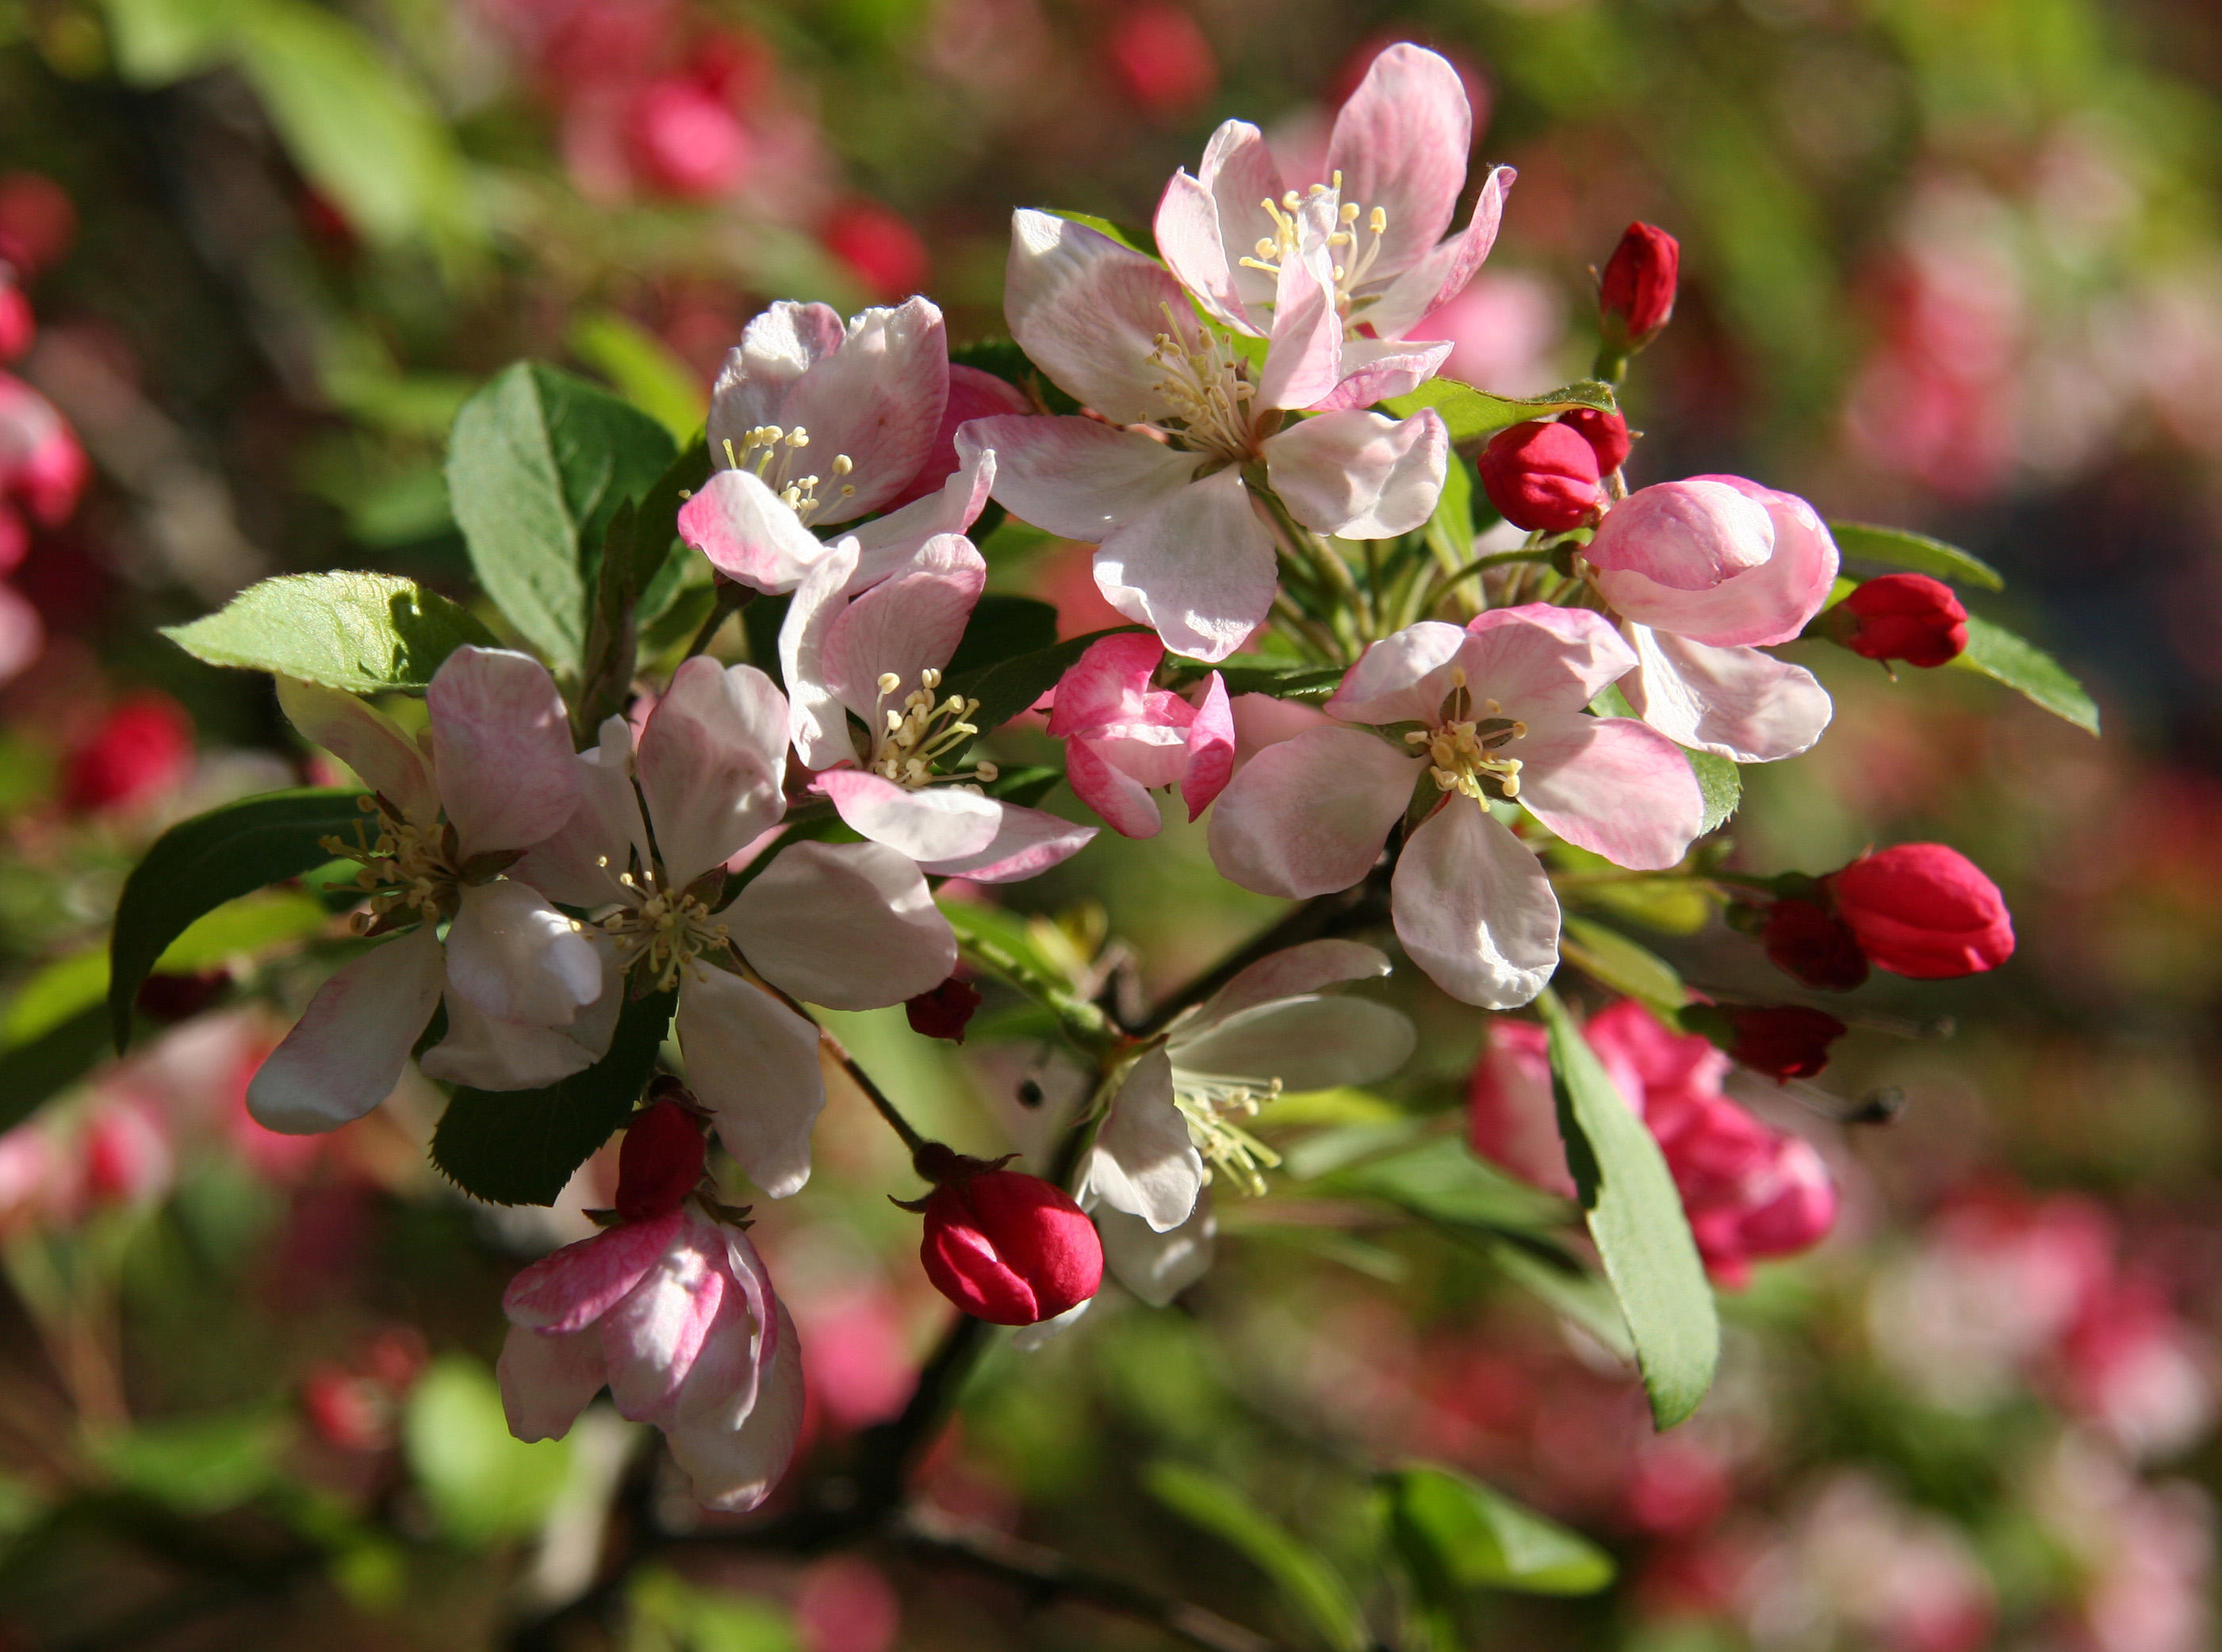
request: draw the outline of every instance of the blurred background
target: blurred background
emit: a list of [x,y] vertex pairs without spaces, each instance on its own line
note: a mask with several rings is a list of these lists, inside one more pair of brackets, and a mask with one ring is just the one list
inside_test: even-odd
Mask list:
[[[521,1259],[585,1233],[612,1166],[591,1165],[557,1211],[488,1211],[443,1190],[421,1152],[438,1099],[427,1086],[331,1138],[273,1138],[246,1119],[244,1082],[318,979],[334,920],[312,895],[279,889],[222,908],[167,955],[140,1009],[163,1030],[126,1062],[102,1061],[104,926],[123,872],[166,822],[312,775],[260,679],[201,667],[157,635],[271,572],[376,567],[468,594],[438,463],[453,411],[484,374],[526,354],[599,378],[683,432],[745,319],[775,297],[857,306],[926,291],[960,342],[996,335],[1008,210],[1044,204],[1146,223],[1164,179],[1230,115],[1304,148],[1383,43],[1417,39],[1459,65],[1476,110],[1477,158],[1519,167],[1501,242],[1473,286],[1434,318],[1457,378],[1523,394],[1585,374],[1594,346],[1591,273],[1637,217],[1681,238],[1680,305],[1626,386],[1636,482],[1729,470],[1808,495],[1828,514],[1929,531],[1993,562],[2009,588],[1970,602],[2056,651],[2105,708],[2098,742],[1968,674],[1882,671],[1808,644],[1840,710],[1811,756],[1747,775],[1741,864],[1824,872],[1871,845],[1934,838],[1968,851],[2007,891],[2022,945],[1995,975],[1933,988],[1870,985],[1828,1073],[1766,1116],[1821,1147],[1846,1203],[1829,1241],[1727,1293],[1723,1378],[1694,1422],[1660,1438],[1619,1363],[1516,1286],[1460,1221],[1297,1154],[1265,1199],[1223,1205],[1219,1266],[1170,1310],[1115,1297],[1038,1354],[997,1349],[926,1477],[930,1500],[1308,1645],[1323,1643],[1257,1550],[1195,1514],[1201,1475],[1375,1590],[1370,1472],[1417,1454],[1480,1477],[1603,1543],[1619,1580],[1586,1599],[1485,1594],[1468,1644],[1668,1652],[2193,1652],[2214,1644],[2222,961],[2222,10],[2199,0],[0,0],[0,1648],[480,1648],[585,1586],[635,1442],[612,1416],[538,1448],[508,1442],[491,1384],[501,1287]],[[706,1544],[636,1573],[612,1623],[562,1644],[714,1652],[1160,1644],[1137,1627],[868,1552],[799,1561]],[[918,1272],[901,1154],[854,1096],[835,1096],[812,1184],[756,1228],[802,1330],[822,1448],[896,1412],[947,1311]],[[1148,845],[1105,837],[1055,875],[1006,892],[1080,960],[1122,942],[1154,988],[1181,981],[1267,918],[1178,830]],[[1025,1041],[929,1046],[893,1014],[836,1019],[865,1065],[950,1139],[984,1153],[1040,1145],[1020,1086],[1063,1077]],[[1454,1118],[1484,1018],[1398,981],[1422,1046],[1397,1082],[1281,1104],[1266,1137]],[[1011,530],[987,544],[998,583],[1056,600],[1075,632],[1100,624],[1084,554]],[[1702,986],[1792,996],[1719,924],[1649,939]],[[1882,1128],[1831,1120],[1887,1086],[1904,1107]]]

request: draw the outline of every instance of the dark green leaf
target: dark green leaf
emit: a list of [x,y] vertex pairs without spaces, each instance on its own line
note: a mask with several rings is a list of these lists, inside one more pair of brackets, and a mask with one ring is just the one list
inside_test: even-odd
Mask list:
[[1447,1225],[1522,1233],[1558,1227],[1568,1220],[1570,1211],[1563,1200],[1511,1178],[1474,1155],[1460,1139],[1438,1137],[1392,1155],[1334,1172],[1318,1184],[1322,1190],[1379,1198],[1425,1219]]
[[1197,680],[1213,669],[1220,670],[1230,696],[1256,694],[1316,704],[1330,698],[1343,676],[1344,668],[1237,655],[1216,666],[1177,656],[1173,661],[1184,675],[1192,674]]
[[1664,1014],[1671,1015],[1687,1001],[1688,994],[1675,969],[1640,944],[1596,921],[1570,913],[1562,919],[1561,953],[1564,958],[1592,979],[1623,996],[1639,999]]
[[1034,807],[1064,778],[1064,770],[1051,767],[1033,766],[1002,770],[995,782],[983,788],[989,795],[1020,807]]
[[94,1442],[101,1464],[117,1481],[146,1496],[185,1514],[207,1515],[234,1508],[283,1481],[282,1456],[292,1432],[282,1412],[259,1408],[248,1410],[168,1420],[137,1427]]
[[585,643],[581,682],[574,713],[574,731],[580,745],[589,744],[604,718],[622,709],[634,673],[637,644],[637,619],[650,587],[691,553],[677,543],[675,518],[686,496],[706,482],[712,468],[706,443],[699,439],[667,468],[637,507],[627,500],[612,514],[605,538],[596,576],[596,595]]
[[1447,571],[1463,568],[1472,557],[1476,528],[1473,517],[1474,473],[1465,458],[1453,453],[1447,468],[1445,483],[1436,507],[1425,527],[1426,543]]
[[672,465],[676,450],[670,437],[653,418],[605,391],[540,362],[518,362],[494,377],[466,403],[455,419],[446,464],[451,502],[480,583],[514,625],[560,672],[575,675],[581,669],[588,619],[586,563],[621,501],[644,496]]
[[945,670],[946,675],[954,675],[990,666],[1007,659],[1053,646],[1058,642],[1058,612],[1052,604],[1023,596],[991,593],[981,597]]
[[1830,522],[1829,527],[1843,557],[1909,569],[1993,591],[2004,589],[2004,577],[1993,568],[1964,550],[1930,537],[1892,527],[1849,522]]
[[[76,1083],[109,1054],[110,1019],[97,1003],[47,1028],[31,1040],[0,1051],[0,1133],[15,1127],[44,1102]],[[127,1028],[130,1006],[125,1005]]]
[[1554,992],[1547,988],[1536,1001],[1548,1031],[1550,1064],[1568,1161],[1594,1241],[1629,1326],[1656,1423],[1663,1429],[1685,1418],[1710,1386],[1720,1349],[1716,1306],[1679,1194],[1655,1139],[1618,1093],[1601,1062]]
[[332,857],[323,839],[333,836],[347,837],[363,817],[355,806],[356,792],[347,789],[302,789],[251,797],[179,823],[159,838],[127,879],[118,902],[111,938],[109,1009],[116,1049],[120,1052],[129,1040],[132,1012],[139,989],[165,951],[198,918],[243,894],[325,865]]
[[763,671],[784,692],[785,683],[778,648],[778,638],[793,600],[789,594],[758,598],[741,612],[750,663]]
[[1968,619],[1968,643],[1965,650],[1951,664],[1981,674],[2017,690],[2041,707],[2094,736],[2100,732],[2100,711],[2082,686],[2049,655],[2008,630],[1971,614]]
[[981,707],[970,719],[984,734],[1029,708],[1050,689],[1089,645],[1105,637],[1141,627],[1119,626],[1094,632],[947,678],[946,691],[980,700]]
[[507,1205],[551,1205],[574,1172],[625,1122],[650,1077],[675,1004],[675,994],[660,991],[625,1004],[607,1054],[592,1066],[543,1090],[499,1092],[458,1089],[436,1128],[430,1151],[434,1164],[464,1191],[487,1203]]
[[1186,1465],[1161,1461],[1146,1470],[1145,1483],[1151,1494],[1186,1520],[1240,1551],[1270,1578],[1284,1598],[1339,1652],[1365,1652],[1371,1643],[1355,1596],[1345,1579],[1322,1555],[1287,1531],[1232,1484]]
[[1465,1475],[1433,1465],[1416,1465],[1381,1475],[1379,1483],[1388,1501],[1391,1540],[1422,1585],[1461,1591],[1488,1587],[1554,1595],[1589,1594],[1608,1586],[1616,1571],[1610,1557],[1588,1540]]
[[1704,807],[1701,832],[1710,832],[1726,822],[1740,805],[1742,785],[1740,767],[1734,762],[1713,753],[1685,749],[1685,754],[1698,780]]
[[1541,397],[1525,399],[1498,397],[1450,379],[1438,378],[1427,382],[1408,395],[1386,399],[1380,405],[1398,418],[1406,418],[1431,406],[1443,418],[1453,444],[1474,443],[1513,424],[1579,408],[1615,411],[1616,405],[1610,386],[1594,380],[1580,381]]
[[352,571],[278,576],[248,587],[218,612],[187,625],[164,628],[163,634],[192,656],[213,665],[268,671],[352,692],[422,691],[449,654],[465,644],[495,647],[497,639],[477,619],[449,600],[394,576]]

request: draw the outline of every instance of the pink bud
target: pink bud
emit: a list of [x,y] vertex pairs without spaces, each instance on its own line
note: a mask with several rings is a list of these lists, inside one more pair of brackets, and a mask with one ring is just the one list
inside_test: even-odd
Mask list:
[[1865,982],[1870,970],[1867,958],[1850,929],[1823,907],[1810,900],[1793,899],[1779,901],[1769,909],[1760,933],[1767,955],[1780,969],[1805,984],[1825,990],[1850,990]]
[[1876,661],[1900,660],[1920,669],[1944,666],[1964,651],[1968,642],[1967,612],[1949,587],[1927,575],[1904,572],[1867,580],[1832,609],[1824,620],[1830,637],[1851,651]]
[[1118,8],[1104,47],[1114,80],[1130,100],[1149,113],[1160,116],[1179,115],[1208,99],[1218,85],[1218,69],[1212,45],[1190,14],[1176,5],[1146,0]]
[[185,708],[166,695],[151,691],[129,697],[112,708],[88,738],[70,752],[66,763],[63,791],[64,806],[77,813],[126,810],[162,796],[181,783],[193,759],[193,727]]
[[925,1269],[936,1288],[964,1312],[993,1323],[1021,1326],[1055,1317],[1093,1297],[1100,1286],[1103,1261],[1101,1242],[1089,1217],[1064,1191],[1036,1177],[995,1169],[969,1171],[961,1165],[927,1197],[920,1254]]
[[656,1101],[635,1115],[628,1127],[620,1149],[618,1184],[614,1203],[618,1215],[627,1222],[648,1222],[674,1213],[703,1178],[706,1152],[700,1126],[694,1115],[673,1099]]
[[827,251],[848,268],[879,301],[893,302],[923,287],[931,271],[931,257],[917,231],[902,217],[876,202],[857,198],[836,209],[819,228],[819,240]]
[[1641,349],[1666,323],[1673,311],[1679,277],[1679,243],[1674,237],[1654,226],[1639,222],[1629,224],[1603,273],[1600,297],[1601,318],[1608,341],[1621,349]]
[[7,267],[0,264],[0,362],[11,361],[26,352],[35,336],[36,323],[28,299]]
[[632,108],[628,133],[637,165],[650,183],[670,195],[695,199],[716,198],[730,193],[749,173],[754,145],[731,108],[694,79],[672,76],[652,83],[642,91]]
[[1646,487],[1611,506],[1585,552],[1605,602],[1623,618],[1715,647],[1764,646],[1795,638],[1827,600],[1839,567],[1838,551],[1823,520],[1805,500],[1737,477],[1708,474]]
[[1479,460],[1479,475],[1490,500],[1506,520],[1528,531],[1562,532],[1595,519],[1602,505],[1597,453],[1579,431],[1561,423],[1528,421],[1499,432],[1487,445]]
[[963,1044],[966,1026],[982,1002],[982,995],[970,983],[951,977],[932,989],[906,1001],[906,1014],[912,1029],[920,1034]]
[[175,1158],[167,1123],[151,1103],[128,1096],[103,1098],[87,1123],[84,1142],[85,1187],[95,1203],[136,1204],[159,1199],[167,1192],[175,1178]]
[[1995,884],[1966,857],[1946,845],[1924,843],[1900,845],[1863,857],[1826,880],[1839,915],[1868,958],[1879,968],[1914,979],[1950,978],[1993,970],[2012,956],[2015,945],[2010,914]]
[[1579,407],[1561,416],[1558,422],[1578,431],[1594,450],[1600,474],[1608,474],[1621,468],[1632,449],[1632,441],[1625,419],[1620,413]]

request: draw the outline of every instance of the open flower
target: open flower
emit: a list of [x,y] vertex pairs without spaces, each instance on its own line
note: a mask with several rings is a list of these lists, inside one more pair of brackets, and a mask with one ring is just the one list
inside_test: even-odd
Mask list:
[[1283,508],[1305,528],[1356,539],[1390,537],[1421,525],[1434,509],[1447,473],[1448,431],[1432,409],[1401,421],[1350,409],[1288,423],[1284,410],[1308,406],[1332,388],[1340,334],[1330,299],[1331,272],[1324,248],[1281,263],[1277,315],[1303,311],[1321,318],[1313,335],[1277,334],[1259,365],[1197,320],[1183,286],[1160,264],[1095,230],[1044,212],[1014,213],[1005,307],[1014,338],[1046,375],[1100,418],[990,418],[966,425],[959,448],[995,449],[995,496],[1027,522],[1064,537],[1098,544],[1095,574],[1106,599],[1120,612],[1152,627],[1174,651],[1215,662],[1233,651],[1267,614],[1277,587],[1276,538],[1266,513]]
[[1058,682],[1048,732],[1066,741],[1067,777],[1075,793],[1123,836],[1143,839],[1156,834],[1163,823],[1152,789],[1179,785],[1191,822],[1210,804],[1233,774],[1234,725],[1223,680],[1216,671],[1208,675],[1200,704],[1149,684],[1164,653],[1158,638],[1131,633],[1107,637],[1090,645]]
[[[1325,156],[1326,178],[1300,191],[1287,187],[1265,138],[1254,125],[1229,120],[1212,135],[1197,175],[1177,172],[1160,199],[1153,235],[1171,270],[1215,319],[1239,332],[1303,351],[1306,363],[1294,406],[1359,409],[1385,397],[1407,393],[1435,374],[1450,349],[1447,342],[1402,342],[1426,316],[1466,287],[1494,245],[1513,169],[1493,167],[1482,185],[1466,229],[1447,237],[1472,145],[1472,113],[1456,70],[1438,54],[1406,42],[1384,49],[1337,116]],[[1315,249],[1324,256],[1324,303],[1290,304],[1279,277],[1288,262]]]
[[1031,876],[1067,858],[1094,837],[1095,830],[987,796],[973,782],[993,782],[997,772],[991,763],[957,768],[979,732],[969,720],[978,702],[941,694],[942,673],[985,586],[985,562],[961,535],[931,539],[899,572],[857,596],[848,596],[857,551],[847,541],[833,548],[797,592],[780,637],[782,669],[792,695],[791,724],[794,749],[845,822],[862,835],[907,856],[926,872],[993,883]]
[[[913,864],[877,844],[795,844],[781,850],[728,901],[725,864],[781,821],[788,708],[763,673],[699,657],[683,663],[642,728],[637,753],[624,718],[606,720],[597,748],[574,759],[581,802],[571,822],[518,866],[515,874],[558,901],[593,913],[599,944],[636,991],[677,989],[677,1030],[691,1088],[710,1110],[722,1142],[756,1184],[775,1198],[797,1191],[809,1175],[811,1129],[825,1102],[815,1023],[739,972],[742,965],[791,997],[843,1010],[894,1005],[945,980],[956,961],[955,940]],[[612,1025],[621,986],[609,991]]]
[[[706,429],[713,462],[722,466],[680,511],[679,532],[725,576],[763,593],[791,592],[827,550],[814,531],[851,522],[897,502],[936,455],[951,388],[945,337],[940,311],[922,296],[894,309],[869,309],[846,324],[825,304],[776,303],[750,323],[716,384]],[[970,450],[938,487],[853,531],[860,555],[851,577],[857,589],[886,575],[932,536],[968,528],[985,505],[995,473],[994,455]]]
[[374,823],[351,844],[335,838],[326,846],[362,864],[357,882],[371,898],[365,933],[397,935],[335,973],[253,1079],[247,1099],[254,1118],[270,1129],[297,1134],[331,1129],[383,1102],[444,995],[449,1033],[421,1061],[429,1076],[487,1089],[527,1088],[553,1082],[590,1065],[612,1023],[589,1008],[606,996],[603,963],[576,923],[530,885],[499,874],[569,820],[580,796],[563,702],[546,669],[521,653],[463,646],[449,657],[430,682],[425,745],[352,694],[279,677],[279,704],[303,734],[341,759],[373,789]]
[[1557,836],[1630,869],[1662,869],[1678,864],[1703,824],[1703,797],[1685,756],[1667,738],[1634,719],[1586,715],[1589,702],[1635,665],[1635,653],[1600,614],[1535,603],[1479,614],[1465,627],[1424,621],[1370,646],[1324,707],[1341,725],[1318,726],[1259,751],[1219,799],[1209,832],[1210,853],[1223,876],[1256,892],[1300,899],[1352,887],[1368,873],[1391,829],[1410,812],[1427,811],[1406,838],[1391,883],[1392,918],[1405,950],[1447,993],[1469,1003],[1503,1009],[1531,1001],[1557,964],[1559,905],[1536,856],[1491,812],[1491,804],[1516,801]]
[[1833,714],[1830,699],[1810,672],[1758,650],[1794,638],[1826,602],[1840,564],[1837,550],[1825,524],[1805,500],[1736,477],[1710,474],[1645,487],[1611,507],[1583,555],[1597,593],[1623,621],[1640,663],[1623,689],[1638,716],[1679,744],[1746,763],[1797,756],[1814,744]]

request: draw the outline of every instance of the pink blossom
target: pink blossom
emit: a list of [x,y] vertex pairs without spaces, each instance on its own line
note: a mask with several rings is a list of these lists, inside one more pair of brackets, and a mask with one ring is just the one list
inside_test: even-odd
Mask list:
[[1215,671],[1207,678],[1198,703],[1149,685],[1164,652],[1157,638],[1127,633],[1103,638],[1090,646],[1058,682],[1048,732],[1067,741],[1067,776],[1076,794],[1123,836],[1152,837],[1162,825],[1152,789],[1179,785],[1192,822],[1233,777],[1234,727],[1223,680]]
[[[1301,352],[1302,365],[1290,374],[1291,395],[1279,405],[1352,409],[1409,392],[1439,370],[1448,344],[1401,342],[1420,321],[1463,290],[1491,249],[1514,172],[1497,166],[1483,181],[1466,229],[1447,237],[1472,146],[1472,116],[1457,71],[1437,53],[1403,42],[1383,50],[1336,117],[1321,179],[1302,192],[1288,188],[1261,133],[1248,122],[1228,121],[1210,139],[1197,177],[1177,172],[1160,201],[1153,231],[1169,267],[1215,320],[1246,336],[1270,337],[1274,352]],[[1321,272],[1315,293],[1286,272],[1315,256]]]
[[1174,651],[1214,662],[1233,651],[1265,617],[1277,588],[1277,562],[1269,504],[1251,493],[1257,470],[1279,507],[1308,529],[1361,539],[1394,537],[1422,524],[1434,510],[1447,472],[1448,431],[1432,409],[1401,421],[1353,408],[1285,424],[1284,410],[1310,405],[1334,388],[1340,346],[1323,247],[1282,262],[1276,316],[1311,317],[1309,334],[1281,324],[1259,366],[1196,320],[1184,288],[1162,265],[1093,229],[1045,213],[1021,210],[1014,215],[1004,306],[1015,339],[1045,374],[1100,418],[992,418],[960,431],[960,451],[995,450],[995,496],[1023,519],[1061,537],[1097,544],[1095,574],[1106,599],[1123,615],[1152,626]]
[[1069,857],[1094,837],[1095,831],[988,796],[969,782],[995,780],[993,764],[953,769],[978,732],[964,719],[977,704],[941,694],[942,673],[985,586],[985,562],[968,541],[954,534],[933,537],[891,577],[852,598],[857,548],[844,539],[807,576],[791,606],[779,640],[783,669],[790,694],[794,748],[844,821],[864,837],[907,855],[927,873],[998,883],[1033,876]]
[[1000,377],[954,361],[949,367],[948,396],[930,454],[918,473],[888,504],[891,511],[938,492],[963,465],[957,443],[958,431],[967,423],[999,415],[1027,415],[1036,411],[1023,391]]
[[686,198],[711,199],[729,194],[748,173],[753,157],[751,139],[728,101],[690,75],[667,75],[642,87],[631,107],[628,135],[641,173],[664,192]]
[[91,1203],[141,1206],[166,1197],[177,1177],[177,1152],[171,1124],[157,1098],[113,1085],[97,1095],[85,1120],[80,1146],[84,1165],[83,1186]]
[[2175,1454],[2201,1439],[2214,1421],[2217,1399],[2207,1354],[2199,1347],[2155,1282],[2135,1275],[2114,1280],[2092,1292],[2062,1342],[2059,1353],[2065,1398],[2073,1410],[2099,1427],[2133,1457],[2156,1458]]
[[[1702,825],[1703,801],[1687,759],[1668,739],[1633,719],[1588,716],[1589,702],[1634,665],[1634,653],[1604,619],[1591,612],[1534,604],[1482,613],[1464,627],[1424,621],[1369,647],[1324,708],[1334,721],[1264,749],[1239,772],[1216,805],[1208,841],[1221,875],[1255,892],[1301,899],[1350,887],[1364,877],[1420,791],[1428,813],[1405,838],[1391,883],[1392,919],[1408,953],[1451,996],[1486,1008],[1509,1008],[1531,1001],[1557,965],[1559,905],[1535,852],[1491,811],[1490,802],[1516,801],[1560,838],[1633,869],[1663,869],[1679,863]],[[1398,741],[1379,732],[1390,725],[1415,725]]]

